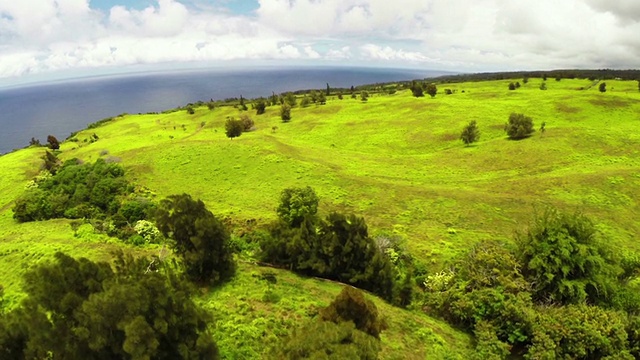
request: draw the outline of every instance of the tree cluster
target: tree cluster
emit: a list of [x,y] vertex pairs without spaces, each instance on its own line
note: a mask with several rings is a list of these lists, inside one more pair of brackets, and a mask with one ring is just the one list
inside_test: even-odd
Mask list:
[[218,359],[218,349],[207,329],[211,316],[195,304],[191,297],[191,290],[185,281],[168,266],[161,264],[151,270],[149,260],[132,258],[118,255],[113,269],[108,263],[97,263],[84,258],[74,259],[62,253],[56,253],[54,261],[37,265],[25,274],[25,291],[27,296],[20,306],[8,313],[0,314],[0,358],[6,359]]
[[516,236],[516,247],[512,249],[495,241],[485,241],[478,244],[456,263],[453,269],[429,276],[425,284],[425,306],[432,314],[441,316],[452,323],[473,331],[477,337],[477,358],[504,358],[510,356],[523,356],[528,359],[547,358],[605,358],[609,356],[622,359],[633,359],[639,356],[640,297],[636,289],[628,285],[628,278],[640,268],[640,262],[634,258],[625,260],[614,256],[612,250],[596,231],[593,223],[581,214],[565,214],[549,208],[545,213],[537,218],[529,230]]
[[313,190],[308,187],[287,189],[283,191],[278,209],[279,221],[272,226],[270,237],[265,238],[261,243],[261,257],[265,261],[289,268],[301,273],[344,282],[375,293],[387,300],[404,306],[411,295],[400,291],[401,286],[395,283],[399,274],[389,258],[369,235],[364,219],[356,216],[331,213],[324,219],[317,217],[318,199]]

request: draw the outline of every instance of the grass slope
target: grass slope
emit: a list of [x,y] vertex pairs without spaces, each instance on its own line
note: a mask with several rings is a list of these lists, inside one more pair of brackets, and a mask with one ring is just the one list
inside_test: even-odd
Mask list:
[[[268,107],[265,115],[252,115],[258,129],[230,141],[224,134],[224,120],[229,116],[239,117],[240,112],[232,107],[198,108],[193,116],[183,112],[121,116],[101,127],[77,133],[77,142],[64,142],[61,157],[93,161],[101,156],[121,159],[133,180],[161,196],[185,192],[202,199],[215,214],[227,217],[239,224],[252,218],[264,223],[274,218],[280,190],[293,186],[313,186],[321,197],[321,211],[340,210],[364,215],[372,233],[389,229],[405,237],[412,255],[437,267],[482,238],[511,239],[514,231],[525,228],[536,208],[548,203],[564,209],[580,209],[599,221],[599,227],[617,247],[638,250],[636,239],[640,229],[637,217],[640,194],[640,97],[636,82],[607,81],[607,93],[598,93],[598,85],[586,80],[546,81],[548,91],[538,90],[542,79],[532,79],[515,92],[507,90],[510,80],[440,85],[437,98],[414,98],[409,91],[371,97],[366,103],[346,97],[342,101],[330,96],[327,105],[293,109],[291,123],[281,123],[278,107]],[[110,251],[123,247],[117,242],[83,230],[75,234],[65,220],[17,225],[11,217],[12,202],[35,173],[44,150],[31,148],[0,156],[0,281],[14,300],[20,297],[19,276],[32,264],[60,249],[78,257],[107,258]],[[244,264],[237,279],[213,293],[202,296],[220,315],[219,328],[223,335],[231,323],[238,325],[238,336],[220,340],[222,348],[250,352],[259,350],[266,329],[278,328],[285,332],[310,306],[326,305],[339,290],[338,286],[279,272],[277,290],[286,296],[277,305],[265,304],[260,300],[267,286],[249,276],[264,269]],[[450,351],[469,348],[469,339],[418,312],[403,312],[378,302],[395,324],[383,337],[384,358],[406,358],[413,350],[416,359],[428,356],[430,341]],[[510,112],[521,112],[533,118],[536,129],[545,121],[546,132],[521,141],[507,141],[503,128]],[[466,148],[457,138],[469,120],[477,120],[482,141]],[[100,139],[93,143],[85,140],[95,133]],[[224,341],[247,341],[240,347]],[[453,95],[444,95],[445,87],[456,91]],[[125,248],[129,251],[154,251],[158,250]]]

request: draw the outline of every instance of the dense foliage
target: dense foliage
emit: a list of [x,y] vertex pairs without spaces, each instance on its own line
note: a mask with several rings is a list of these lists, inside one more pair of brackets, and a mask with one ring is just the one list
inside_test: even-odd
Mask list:
[[630,359],[638,354],[637,307],[640,302],[625,289],[628,276],[638,270],[638,261],[633,261],[623,266],[614,260],[604,242],[600,241],[592,223],[581,214],[564,214],[554,210],[548,210],[538,218],[526,234],[517,236],[517,246],[513,249],[494,241],[485,241],[478,244],[450,270],[429,276],[425,284],[425,306],[428,311],[458,325],[472,330],[476,334],[478,358],[503,358],[510,354],[521,355],[529,359],[583,358],[601,358],[612,356],[622,359]]
[[347,216],[339,213],[332,213],[323,220],[313,216],[317,210],[317,198],[311,188],[284,190],[281,198],[282,202],[278,208],[278,213],[281,219],[272,226],[271,235],[261,242],[262,259],[302,273],[340,281],[371,291],[391,302],[394,298],[394,287],[397,274],[391,261],[368,235],[367,226],[363,218],[352,215]]
[[239,137],[243,132],[244,130],[244,126],[242,120],[234,119],[236,118],[231,117],[226,120],[225,125],[225,132],[226,136],[232,139],[235,137]]
[[[21,222],[41,220],[64,217],[69,219],[102,217],[117,213],[121,203],[119,196],[127,193],[129,184],[124,177],[124,169],[117,163],[108,163],[103,159],[99,159],[93,164],[82,164],[77,158],[64,162],[54,175],[43,174],[30,183],[28,189],[15,202],[13,218]],[[47,151],[46,161],[53,161]]]
[[232,276],[235,270],[235,265],[229,243],[230,235],[222,223],[209,211],[201,200],[195,200],[188,194],[170,196],[160,202],[156,214],[157,227],[165,236],[174,240],[173,246],[174,250],[182,259],[187,276],[192,280],[202,283],[216,284]]
[[75,259],[61,253],[56,253],[55,261],[39,265],[25,274],[25,290],[28,296],[18,308],[9,313],[0,316],[0,358],[5,359],[213,359],[218,358],[218,350],[207,329],[207,323],[211,318],[191,300],[190,291],[185,282],[170,268],[159,263],[157,267],[152,268],[148,260],[125,257],[121,254],[117,257],[114,271],[108,263],[96,263],[84,258]]

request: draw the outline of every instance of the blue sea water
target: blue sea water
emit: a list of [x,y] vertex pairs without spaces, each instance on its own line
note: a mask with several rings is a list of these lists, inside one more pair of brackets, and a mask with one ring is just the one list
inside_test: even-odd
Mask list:
[[241,70],[200,70],[163,73],[132,74],[124,76],[97,77],[11,88],[0,89],[0,154],[26,146],[33,136],[44,143],[47,135],[52,134],[62,141],[72,132],[83,129],[92,122],[123,113],[135,113],[158,112],[201,100],[220,99],[242,96],[246,98],[252,98],[285,92],[306,89],[325,89],[328,82],[331,87],[346,87],[376,83],[418,79],[441,75],[445,72],[425,70],[326,67],[322,68],[261,68]]

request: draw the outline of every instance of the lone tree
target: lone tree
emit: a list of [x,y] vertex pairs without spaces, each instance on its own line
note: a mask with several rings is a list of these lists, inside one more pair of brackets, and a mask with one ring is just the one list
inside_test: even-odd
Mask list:
[[225,125],[225,130],[226,136],[233,140],[234,137],[238,137],[241,135],[245,128],[242,120],[237,120],[232,117],[226,120]]
[[436,95],[438,90],[435,84],[428,84],[426,87],[426,91],[433,99]]
[[229,243],[230,236],[224,226],[205,206],[201,200],[195,200],[188,194],[172,195],[161,201],[156,212],[156,223],[158,228],[165,236],[175,240],[173,247],[184,263],[186,275],[193,281],[200,283],[216,284],[231,277],[235,271],[235,265]]
[[261,98],[257,101],[257,102],[255,106],[256,111],[256,115],[260,115],[265,113],[266,109],[266,103],[265,99]]
[[535,131],[533,123],[532,118],[518,113],[512,113],[509,117],[509,121],[505,125],[505,129],[510,139],[514,140],[521,139],[528,137]]
[[475,120],[473,120],[469,122],[469,123],[463,130],[460,136],[460,138],[464,143],[464,144],[468,146],[473,143],[479,140],[480,134],[480,132],[477,126],[477,124]]
[[47,137],[48,147],[53,150],[58,150],[60,147],[58,139],[54,136],[52,135],[48,135]]
[[286,103],[281,106],[281,113],[280,111],[281,118],[283,122],[289,122],[291,119],[291,106],[288,104]]
[[361,101],[364,102],[368,101],[368,99],[369,95],[367,91],[362,91],[361,94]]
[[516,90],[516,86],[512,81],[510,84],[509,82],[508,89],[512,91],[515,90]]
[[605,93],[607,91],[606,88],[606,84],[605,82],[601,82],[599,86],[599,90],[601,93]]
[[541,89],[539,90],[547,90],[546,82],[542,82],[539,88]]

